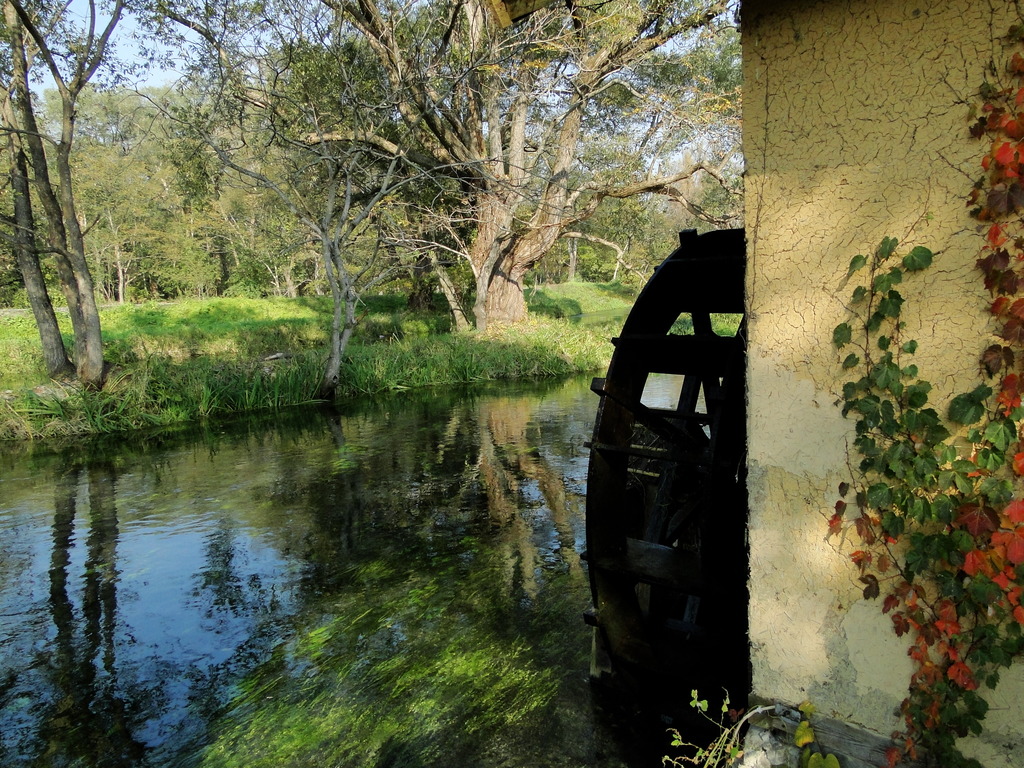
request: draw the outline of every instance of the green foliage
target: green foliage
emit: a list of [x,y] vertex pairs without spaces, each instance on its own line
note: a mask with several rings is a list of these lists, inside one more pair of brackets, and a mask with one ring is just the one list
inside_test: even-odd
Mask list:
[[[323,372],[323,352],[331,310],[329,299],[227,299],[118,306],[102,313],[107,353],[114,366],[108,387],[100,393],[47,383],[39,364],[34,324],[29,313],[0,314],[0,352],[11,362],[3,368],[0,388],[11,391],[0,400],[0,439],[114,432],[192,421],[239,412],[283,408],[312,401]],[[363,324],[343,360],[339,397],[488,380],[561,376],[583,371],[594,371],[608,363],[607,331],[562,320],[538,318],[516,329],[498,328],[486,334],[450,334],[448,314],[407,313],[402,295],[367,296],[361,304]],[[604,292],[617,292],[614,286],[572,290],[589,306],[608,300]]]
[[736,764],[743,757],[742,738],[746,726],[750,719],[771,710],[769,706],[756,707],[745,713],[731,709],[729,697],[725,694],[718,720],[708,715],[709,703],[706,699],[699,699],[697,690],[692,690],[690,706],[696,710],[701,716],[719,730],[719,735],[709,744],[705,746],[696,745],[686,741],[678,730],[670,728],[671,746],[684,749],[687,753],[677,757],[664,757],[662,763],[677,768],[683,768],[687,763],[705,768],[719,768]]
[[[932,251],[918,245],[899,260],[897,240],[886,237],[872,255],[853,258],[847,276],[868,272],[850,294],[853,320],[839,324],[832,334],[835,348],[855,347],[841,364],[854,377],[843,385],[843,414],[854,420],[859,483],[850,505],[845,483],[829,524],[830,536],[849,526],[863,546],[850,555],[860,572],[866,600],[883,596],[882,611],[890,616],[896,634],[911,639],[910,655],[917,665],[903,709],[908,731],[906,750],[913,756],[919,743],[949,768],[975,765],[956,749],[957,738],[980,731],[987,707],[975,690],[998,681],[997,668],[1008,665],[1023,649],[1024,608],[1020,604],[1024,572],[1024,502],[1014,500],[1018,470],[1010,470],[1019,446],[1019,426],[1024,416],[1015,384],[993,399],[993,388],[984,383],[952,398],[945,417],[929,405],[930,385],[910,361],[918,342],[904,338],[903,298],[895,289],[908,274],[926,269],[933,261]],[[895,747],[888,756],[891,767],[901,756]]]

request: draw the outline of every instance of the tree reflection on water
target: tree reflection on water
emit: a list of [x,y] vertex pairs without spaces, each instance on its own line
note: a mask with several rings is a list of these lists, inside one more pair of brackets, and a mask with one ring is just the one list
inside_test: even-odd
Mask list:
[[373,766],[628,765],[625,748],[609,735],[585,685],[590,638],[579,616],[590,600],[582,561],[585,449],[595,404],[583,381],[515,390],[395,399],[334,411],[311,411],[168,438],[2,457],[0,528],[0,655],[0,765],[9,766]]

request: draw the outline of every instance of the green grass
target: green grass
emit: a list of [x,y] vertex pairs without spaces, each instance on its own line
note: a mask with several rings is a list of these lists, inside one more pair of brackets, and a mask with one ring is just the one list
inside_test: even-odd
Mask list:
[[549,285],[527,290],[527,300],[531,313],[558,318],[564,318],[595,313],[624,312],[632,305],[636,295],[633,289],[618,283],[597,284],[575,282],[556,285]]
[[[235,298],[119,306],[101,312],[106,358],[114,368],[103,392],[85,392],[76,387],[48,381],[42,369],[34,323],[29,314],[0,315],[0,433],[0,440],[115,432],[194,421],[223,414],[282,408],[312,401],[322,375],[332,307],[326,296],[291,300]],[[482,333],[451,333],[447,312],[411,313],[404,308],[404,296],[369,297],[359,307],[359,323],[342,367],[339,396],[356,396],[389,391],[491,380],[558,376],[599,369],[607,364],[613,326],[587,326],[559,319],[552,307],[579,307],[582,312],[625,311],[631,299],[615,286],[573,284],[546,287],[530,297],[532,319],[524,325]],[[72,340],[66,315],[59,316],[69,349]]]

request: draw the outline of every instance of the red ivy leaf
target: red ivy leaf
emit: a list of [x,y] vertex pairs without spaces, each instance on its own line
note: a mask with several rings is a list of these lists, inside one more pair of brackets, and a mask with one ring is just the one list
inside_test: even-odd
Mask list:
[[1009,119],[1003,127],[1004,132],[1011,138],[1017,140],[1024,138],[1024,126],[1020,120]]
[[993,156],[997,163],[1004,167],[1010,166],[1014,161],[1016,157],[1016,151],[1014,146],[1009,142],[1004,142],[993,151]]
[[[1004,233],[1002,228],[998,223],[994,223],[990,227],[986,235],[986,238],[988,242],[993,249],[999,248],[1006,243],[1008,239]],[[1009,146],[1009,144],[1005,144],[1004,146]]]
[[1008,560],[1015,565],[1019,565],[1024,563],[1024,536],[1020,533],[1013,537],[1006,547],[1006,555]]
[[[987,289],[991,290],[998,285],[1003,273],[1009,269],[1010,255],[1003,247],[994,250],[984,257],[976,260],[976,266],[985,276],[985,284]],[[992,308],[993,314],[1001,314],[1005,307],[1005,303],[996,302]]]
[[870,519],[867,515],[862,514],[855,520],[856,530],[865,544],[872,545],[876,539],[876,535]]
[[842,516],[838,511],[829,519],[828,526],[828,531],[827,536],[831,536],[839,533],[842,527]]
[[886,761],[886,768],[896,768],[902,756],[901,750],[897,746],[893,746],[886,749],[885,753]]
[[1014,472],[1018,475],[1024,475],[1024,451],[1014,454],[1012,462]]
[[[1012,369],[1015,357],[1013,351],[1010,347],[995,344],[987,348],[983,354],[981,360],[982,364],[989,375],[992,376],[999,372],[1004,366]],[[996,301],[1009,301],[1005,297],[1001,297]]]
[[1008,590],[1011,582],[1011,578],[1015,575],[1012,569],[1007,568],[991,579],[1004,591]]
[[851,553],[850,557],[854,564],[858,566],[863,574],[867,566],[871,565],[872,559],[872,553],[862,550],[858,550]]
[[992,186],[987,194],[986,205],[994,214],[1006,214],[1009,209],[1009,197],[1008,188],[1005,183],[999,183]]
[[1014,295],[1018,293],[1020,284],[1020,279],[1016,272],[1012,270],[1006,270],[998,275],[997,287],[998,291],[1006,295]]
[[1013,612],[1013,617],[1019,624],[1024,625],[1024,607],[1018,605]]
[[880,593],[880,587],[877,577],[871,574],[868,574],[861,577],[860,581],[866,585],[863,591],[864,598],[869,600],[879,597]]
[[966,554],[963,569],[965,573],[972,577],[979,572],[987,572],[989,568],[987,557],[985,553],[980,550],[975,549]]
[[1006,340],[1018,344],[1024,343],[1024,321],[1015,317],[1011,317],[1000,331],[999,335]]
[[958,618],[956,607],[952,600],[944,599],[937,606],[939,618],[944,621],[949,622],[956,622]]
[[883,602],[883,606],[882,610],[885,615],[898,606],[899,602],[899,598],[895,595],[889,593]]
[[959,515],[955,523],[965,529],[976,538],[992,532],[998,529],[999,525],[998,515],[991,507],[974,504],[966,504],[958,508]]
[[[1016,500],[1008,504],[1004,511],[1004,512],[1012,523],[1017,524],[1024,523],[1024,500]],[[1024,454],[1018,454],[1018,456],[1024,456]]]
[[971,671],[964,662],[958,661],[951,665],[947,673],[948,678],[965,690],[974,690],[978,688],[978,684]]
[[894,613],[891,618],[894,626],[894,630],[897,636],[901,637],[905,634],[910,631],[910,625],[905,616],[901,613]]

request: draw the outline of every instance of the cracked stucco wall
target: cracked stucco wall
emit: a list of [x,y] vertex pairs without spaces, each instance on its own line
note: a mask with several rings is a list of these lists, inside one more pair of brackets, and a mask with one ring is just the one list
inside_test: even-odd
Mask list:
[[[749,319],[749,450],[751,585],[750,631],[756,696],[794,703],[810,698],[822,712],[886,735],[901,725],[896,714],[912,672],[904,641],[896,638],[876,602],[865,602],[848,554],[854,542],[824,541],[839,482],[848,479],[846,446],[852,431],[836,404],[841,386],[840,356],[830,344],[832,330],[846,315],[846,268],[854,255],[871,251],[885,235],[898,238],[905,248],[925,244],[938,254],[933,268],[901,285],[910,335],[921,343],[915,362],[937,389],[933,401],[972,387],[977,375],[977,360],[991,333],[981,309],[988,299],[974,265],[982,240],[965,204],[984,147],[968,137],[968,107],[990,61],[1002,53],[998,40],[1013,21],[1013,3],[955,0],[939,3],[911,0],[746,0],[742,3]],[[989,714],[986,737],[965,746],[989,768],[1012,765],[1012,750],[1024,747],[1020,726],[1024,675],[1018,667],[990,699],[1005,706]]]

